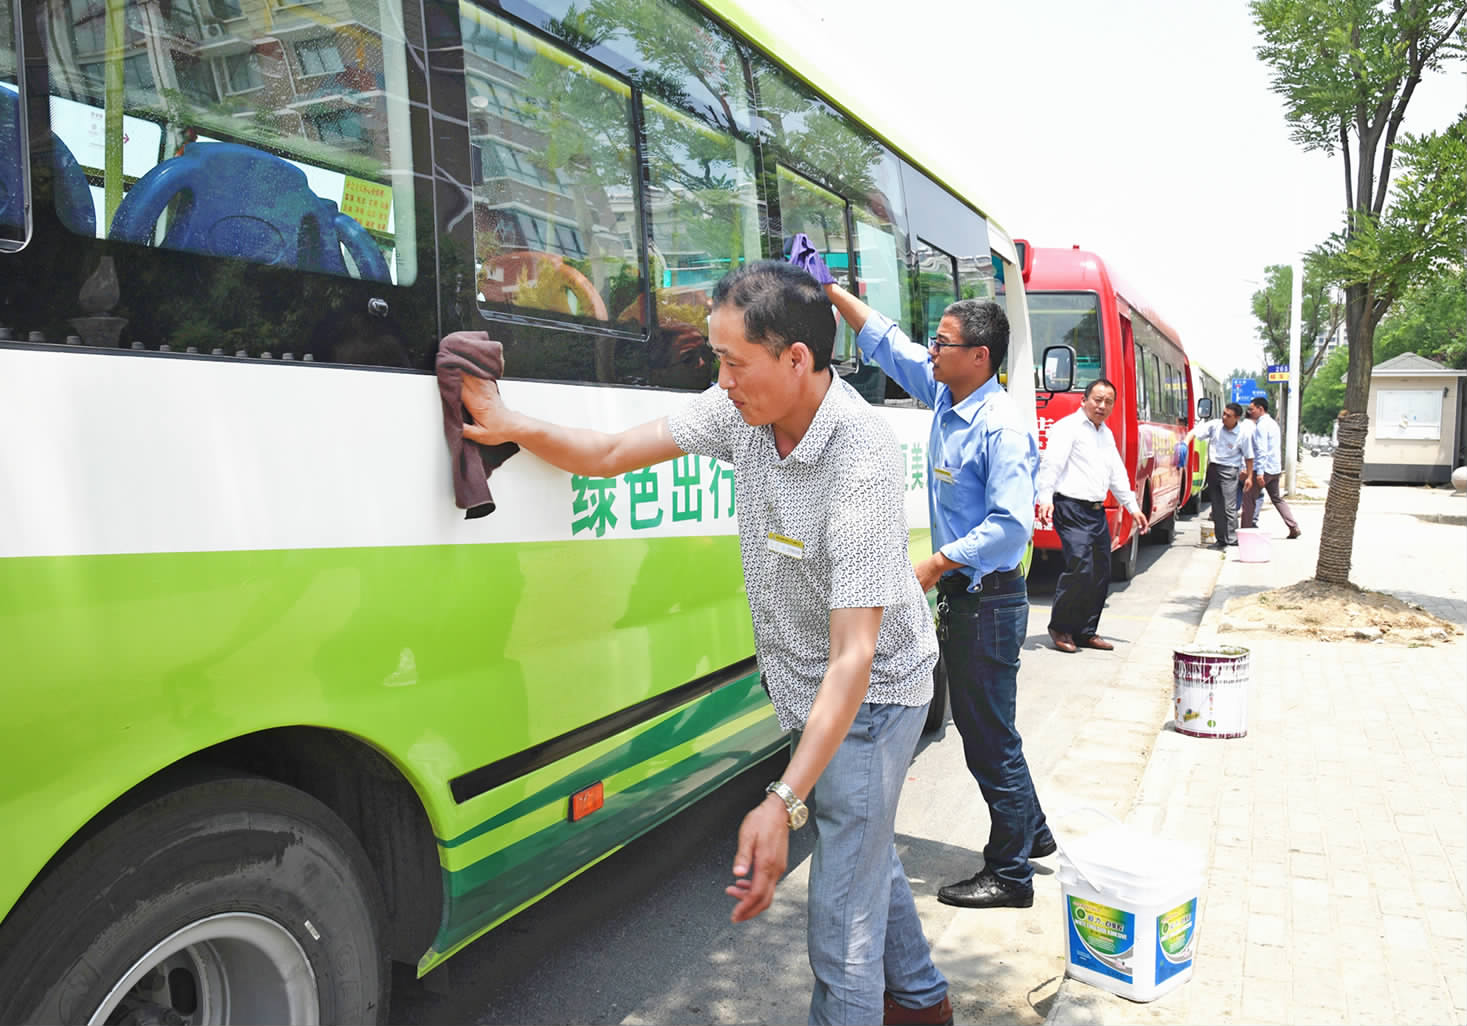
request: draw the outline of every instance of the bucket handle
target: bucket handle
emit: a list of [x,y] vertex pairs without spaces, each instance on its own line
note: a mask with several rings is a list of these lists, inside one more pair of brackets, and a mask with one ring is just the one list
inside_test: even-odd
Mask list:
[[[1067,850],[1060,831],[1055,830],[1051,821],[1050,829],[1058,849],[1065,856],[1080,878],[1093,890],[1098,891],[1102,890],[1085,873],[1083,868]],[[1054,819],[1063,821],[1073,815],[1087,812],[1100,817],[1117,826],[1125,826],[1122,822],[1103,810],[1093,806],[1085,805],[1062,810]]]

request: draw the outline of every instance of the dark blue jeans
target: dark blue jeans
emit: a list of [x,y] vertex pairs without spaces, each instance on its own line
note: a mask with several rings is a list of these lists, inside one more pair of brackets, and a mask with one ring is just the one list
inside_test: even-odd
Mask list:
[[1071,635],[1077,642],[1098,634],[1098,621],[1108,596],[1111,577],[1111,550],[1109,529],[1104,509],[1093,504],[1056,495],[1054,499],[1053,523],[1061,543],[1065,566],[1057,580],[1049,625],[1051,629]]
[[1029,606],[1025,579],[1021,577],[974,592],[943,595],[948,607],[946,639],[940,642],[948,673],[949,693],[954,722],[963,740],[966,762],[989,808],[991,828],[983,853],[986,868],[1008,885],[1029,886],[1033,870],[1027,858],[1035,837],[1049,834],[1022,749],[1022,741],[1015,724],[1017,681],[1021,646],[1027,632]]

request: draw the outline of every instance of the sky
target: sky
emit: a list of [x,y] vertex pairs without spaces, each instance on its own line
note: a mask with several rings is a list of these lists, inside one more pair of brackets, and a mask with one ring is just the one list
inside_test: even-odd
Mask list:
[[[1345,203],[1342,157],[1306,151],[1291,141],[1281,98],[1270,92],[1269,68],[1254,55],[1259,40],[1244,0],[1179,3],[1174,0],[928,0],[813,2],[809,0],[740,0],[746,11],[797,40],[806,60],[855,109],[883,125],[897,124],[901,139],[933,153],[944,169],[961,169],[976,204],[1014,236],[1040,246],[1082,246],[1115,265],[1181,337],[1190,354],[1218,376],[1264,362],[1250,301],[1268,265],[1289,263],[1340,227]],[[1404,130],[1422,132],[1444,128],[1467,104],[1467,79],[1460,64],[1422,83],[1408,108]]]

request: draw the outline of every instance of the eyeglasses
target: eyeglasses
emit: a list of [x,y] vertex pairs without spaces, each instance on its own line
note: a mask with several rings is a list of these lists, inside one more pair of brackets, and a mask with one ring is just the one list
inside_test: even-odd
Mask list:
[[933,337],[928,340],[927,345],[929,349],[934,348],[940,350],[946,348],[979,348],[982,347],[964,343],[955,343],[942,341],[939,337]]

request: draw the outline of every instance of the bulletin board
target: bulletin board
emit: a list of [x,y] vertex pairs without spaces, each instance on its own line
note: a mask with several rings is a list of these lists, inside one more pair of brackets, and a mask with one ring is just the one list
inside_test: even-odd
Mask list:
[[1376,437],[1386,439],[1405,439],[1436,440],[1441,437],[1441,423],[1444,398],[1442,388],[1426,389],[1378,389],[1376,395],[1376,407],[1373,425]]

